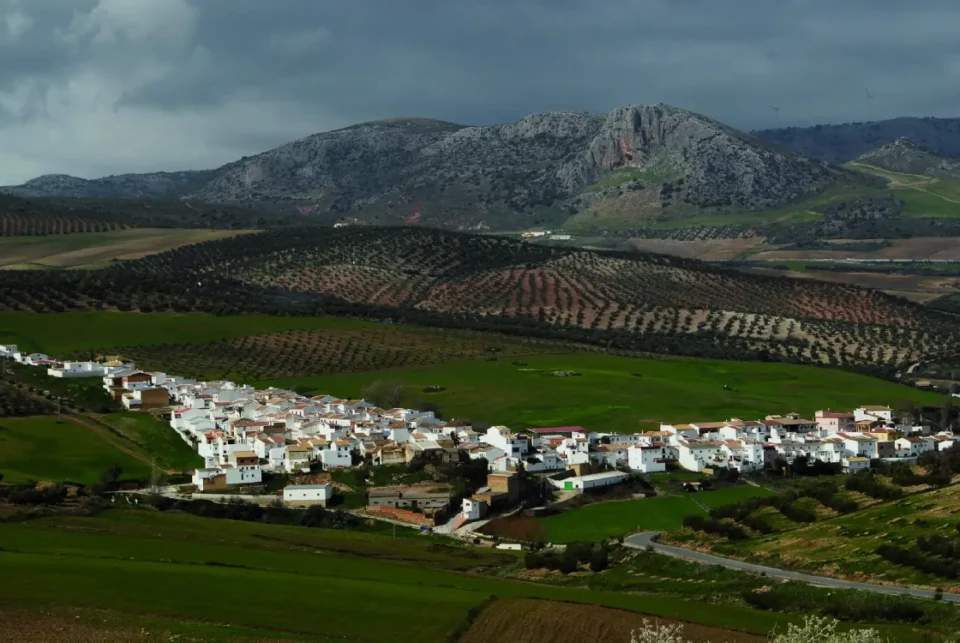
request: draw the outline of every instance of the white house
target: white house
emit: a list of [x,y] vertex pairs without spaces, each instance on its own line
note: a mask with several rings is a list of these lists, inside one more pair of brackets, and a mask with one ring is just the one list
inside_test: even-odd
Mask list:
[[105,369],[98,363],[89,361],[66,361],[61,364],[53,366],[47,369],[47,374],[52,377],[65,378],[96,377],[103,377],[105,373]]
[[888,423],[893,423],[893,410],[888,406],[863,406],[854,410],[855,421],[872,421],[879,420]]
[[870,459],[866,457],[856,456],[842,458],[842,466],[845,472],[852,473],[868,469],[870,466]]
[[461,514],[466,521],[470,521],[479,520],[483,515],[485,507],[484,508],[485,502],[471,498],[463,498],[462,503]]
[[480,437],[480,442],[494,446],[503,450],[508,455],[515,458],[520,458],[526,455],[530,448],[530,441],[526,436],[520,435],[513,432],[505,426],[495,426],[489,428],[486,433]]
[[894,440],[894,443],[899,457],[917,457],[926,453],[937,450],[937,443],[935,439],[926,437],[905,437]]
[[326,483],[324,484],[288,485],[283,490],[283,499],[284,503],[296,506],[304,506],[315,505],[326,506],[329,501],[333,496],[333,488],[331,484]]
[[864,457],[874,459],[878,457],[878,440],[876,437],[863,435],[858,433],[842,433],[837,435],[843,440],[846,455],[852,457]]
[[262,482],[262,472],[259,464],[259,460],[254,452],[246,450],[244,451],[231,451],[228,464],[222,467],[226,475],[226,481],[228,485],[255,484]]
[[658,445],[642,446],[634,446],[629,448],[628,453],[628,465],[631,470],[643,473],[654,473],[666,471],[667,446],[659,443]]
[[681,466],[691,471],[701,472],[704,468],[723,467],[727,466],[727,455],[723,448],[723,443],[718,441],[705,441],[681,440],[678,446],[678,459]]
[[20,353],[19,352],[17,345],[9,344],[0,344],[0,358],[14,358],[15,355]]
[[320,457],[324,470],[339,468],[347,468],[353,465],[349,440],[336,440],[331,443],[327,449],[320,451]]

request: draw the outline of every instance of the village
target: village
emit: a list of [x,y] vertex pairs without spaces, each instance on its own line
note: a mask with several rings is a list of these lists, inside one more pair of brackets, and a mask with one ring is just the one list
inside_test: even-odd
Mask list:
[[741,418],[660,425],[657,430],[638,433],[593,430],[579,426],[546,427],[518,430],[461,420],[442,420],[431,411],[402,408],[383,409],[363,399],[342,399],[333,395],[307,396],[277,388],[258,389],[228,381],[204,381],[137,369],[134,363],[117,358],[100,361],[61,361],[43,354],[23,354],[14,346],[0,346],[0,356],[45,370],[50,377],[101,377],[104,391],[128,410],[148,411],[169,422],[169,426],[204,459],[204,466],[193,471],[189,487],[196,493],[262,499],[263,476],[281,474],[291,479],[279,495],[287,507],[334,506],[338,489],[328,472],[388,465],[416,466],[484,462],[485,484],[457,492],[452,485],[428,481],[367,488],[363,515],[425,528],[443,525],[449,530],[518,508],[524,481],[535,478],[541,486],[572,494],[619,486],[632,476],[679,470],[709,474],[729,470],[744,474],[765,469],[825,463],[847,473],[868,469],[876,462],[913,461],[927,453],[953,447],[958,437],[900,417],[888,406],[863,406],[847,411],[819,410],[808,420],[792,412],[751,420]]

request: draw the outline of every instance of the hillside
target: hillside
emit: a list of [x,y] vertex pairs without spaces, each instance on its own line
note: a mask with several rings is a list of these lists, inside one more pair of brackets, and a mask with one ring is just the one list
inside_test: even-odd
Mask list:
[[954,161],[932,153],[903,136],[892,143],[881,146],[857,158],[856,162],[900,173],[923,176],[934,178],[956,179],[960,178],[960,162]]
[[868,368],[889,373],[911,362],[937,357],[957,342],[954,319],[873,291],[814,281],[784,279],[726,271],[694,261],[649,254],[603,253],[532,245],[507,239],[413,228],[302,228],[295,231],[281,230],[194,245],[131,261],[97,273],[39,272],[0,278],[0,307],[8,310],[121,309],[229,312],[307,313],[326,312],[571,339],[617,348],[702,356],[769,359]]
[[607,114],[552,112],[533,114],[511,124],[471,127],[427,119],[395,119],[365,123],[335,131],[316,134],[207,172],[119,176],[89,181],[65,177],[42,177],[10,189],[15,194],[77,196],[141,196],[178,197],[195,202],[244,204],[308,215],[320,222],[423,224],[463,230],[522,229],[538,224],[561,225],[570,217],[583,213],[602,222],[612,218],[617,226],[642,225],[654,218],[683,218],[695,213],[730,209],[753,211],[776,207],[814,195],[831,186],[874,184],[875,179],[780,149],[698,114],[665,105],[636,105],[617,108]]
[[890,144],[901,138],[908,138],[933,153],[950,159],[960,159],[960,118],[929,118],[904,117],[880,121],[759,130],[751,133],[756,137],[786,147],[806,156],[834,163],[844,163],[855,159],[879,146]]
[[0,193],[0,236],[28,236],[115,231],[131,227],[236,229],[249,229],[294,224],[302,221],[302,217],[257,211],[248,207],[224,205],[211,205],[198,202],[141,199],[45,197],[41,198],[28,198]]
[[182,171],[116,175],[91,180],[65,175],[43,175],[18,186],[0,186],[0,193],[24,197],[60,197],[105,198],[169,199],[178,197],[211,180],[216,175],[215,171]]

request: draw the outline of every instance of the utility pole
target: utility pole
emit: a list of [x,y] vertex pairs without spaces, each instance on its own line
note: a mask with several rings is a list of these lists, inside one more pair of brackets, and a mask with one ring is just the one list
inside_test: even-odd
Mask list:
[[61,415],[61,399],[58,395],[57,400],[57,423],[61,423],[62,420]]
[[153,456],[151,460],[151,483],[150,481],[151,490],[154,494],[158,492],[157,485],[157,481],[155,461],[155,456]]

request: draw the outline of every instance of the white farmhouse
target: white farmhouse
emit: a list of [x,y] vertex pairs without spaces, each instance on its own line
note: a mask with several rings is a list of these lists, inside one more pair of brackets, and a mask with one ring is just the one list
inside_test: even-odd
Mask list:
[[284,488],[283,493],[283,500],[285,504],[298,507],[315,505],[326,506],[333,496],[333,488],[330,483],[321,484],[289,485]]

